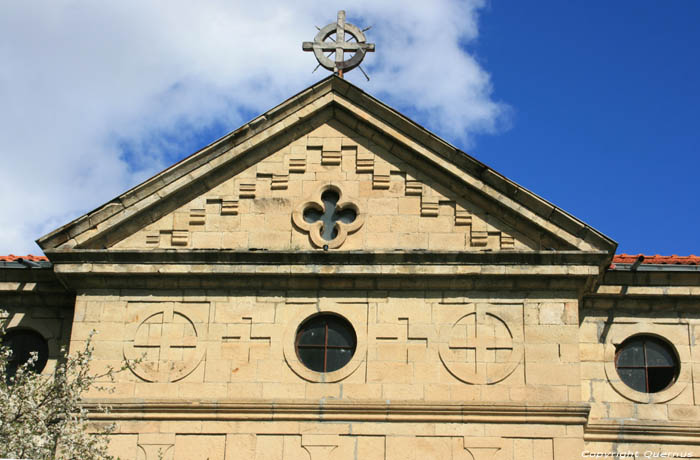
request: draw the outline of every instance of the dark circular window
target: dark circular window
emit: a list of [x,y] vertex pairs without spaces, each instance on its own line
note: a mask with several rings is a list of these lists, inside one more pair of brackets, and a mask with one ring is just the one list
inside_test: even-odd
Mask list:
[[654,393],[662,391],[669,387],[675,382],[679,372],[679,363],[676,352],[671,345],[662,339],[649,335],[637,335],[629,338],[618,346],[615,361],[616,369],[621,380],[628,386],[637,391],[647,393]]
[[299,360],[308,368],[317,372],[331,372],[339,369],[346,365],[354,355],[357,341],[355,332],[350,322],[343,318],[332,314],[320,314],[307,319],[300,325],[296,335],[296,350]]
[[7,376],[11,377],[15,375],[18,368],[29,360],[32,352],[36,352],[38,356],[31,369],[38,373],[44,369],[48,359],[48,344],[42,335],[34,331],[26,329],[8,329],[2,339],[2,344],[10,349],[12,353],[7,364]]

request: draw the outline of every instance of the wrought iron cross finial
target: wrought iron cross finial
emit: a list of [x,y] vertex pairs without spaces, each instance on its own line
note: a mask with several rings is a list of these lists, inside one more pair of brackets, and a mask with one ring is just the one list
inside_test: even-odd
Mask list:
[[[375,51],[375,44],[367,43],[363,31],[354,25],[345,21],[345,11],[342,10],[338,12],[337,22],[329,24],[319,30],[313,42],[303,42],[303,51],[313,51],[319,65],[337,74],[342,78],[344,72],[349,71],[359,66],[366,53]],[[354,54],[346,61],[344,55],[346,52]],[[325,41],[335,33],[335,40]],[[331,60],[329,56],[335,52],[335,59]],[[346,40],[346,34],[355,41]]]

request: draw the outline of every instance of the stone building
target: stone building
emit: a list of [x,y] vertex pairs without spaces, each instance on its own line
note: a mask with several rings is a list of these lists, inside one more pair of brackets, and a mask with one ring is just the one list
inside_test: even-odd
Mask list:
[[38,240],[48,258],[6,258],[0,262],[0,306],[10,312],[5,321],[11,335],[43,352],[48,373],[62,343],[78,349],[95,329],[95,369],[141,356],[145,359],[119,375],[111,393],[90,392],[87,403],[107,402],[113,412],[93,415],[97,422],[118,422],[110,448],[123,459],[155,460],[161,450],[167,459],[555,459],[600,458],[605,454],[700,458],[700,275],[697,258],[647,259],[615,255],[616,242],[460,151],[346,81],[332,75],[117,198]]

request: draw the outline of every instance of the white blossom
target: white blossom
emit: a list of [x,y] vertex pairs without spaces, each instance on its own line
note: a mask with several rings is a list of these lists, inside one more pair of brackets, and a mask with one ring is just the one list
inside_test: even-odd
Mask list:
[[119,369],[108,369],[104,374],[96,375],[88,370],[94,349],[89,338],[85,348],[69,355],[64,348],[52,374],[38,374],[32,370],[32,364],[38,357],[35,352],[28,362],[20,366],[14,376],[9,376],[7,372],[11,351],[6,347],[0,346],[0,458],[43,460],[95,460],[99,459],[114,460],[107,454],[108,434],[114,430],[114,425],[96,425],[89,422],[88,412],[82,405],[81,395],[90,388],[95,388],[98,380],[112,377]]

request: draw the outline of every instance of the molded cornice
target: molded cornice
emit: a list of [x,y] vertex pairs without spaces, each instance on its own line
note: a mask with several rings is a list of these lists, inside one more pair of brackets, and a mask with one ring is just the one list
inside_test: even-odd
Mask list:
[[[284,401],[269,402],[252,400],[248,401],[226,402],[200,401],[187,403],[171,401],[150,402],[132,401],[90,400],[83,406],[90,411],[90,418],[96,420],[168,420],[265,421],[354,421],[462,423],[529,423],[583,425],[587,419],[590,409],[588,404],[515,404],[509,403],[467,404],[444,402],[431,403],[406,401],[392,402],[366,402],[322,401],[318,402]],[[107,406],[111,408],[109,413],[100,412],[98,408]]]

